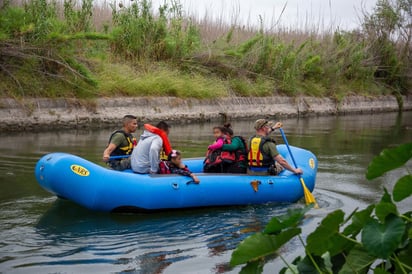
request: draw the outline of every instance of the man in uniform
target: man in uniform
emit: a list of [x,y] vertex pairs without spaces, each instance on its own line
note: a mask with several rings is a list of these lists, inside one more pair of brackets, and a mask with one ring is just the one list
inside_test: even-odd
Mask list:
[[125,115],[123,118],[123,127],[121,130],[117,130],[111,134],[108,145],[103,153],[103,161],[107,163],[109,167],[115,170],[122,170],[126,169],[131,168],[130,161],[130,156],[133,150],[137,143],[136,138],[131,134],[136,131],[137,127],[137,118],[132,115]]
[[254,125],[256,132],[256,134],[249,139],[248,168],[246,173],[253,175],[277,175],[282,169],[286,169],[296,174],[301,174],[304,172],[299,168],[293,168],[279,153],[277,149],[275,140],[268,135],[276,129],[282,127],[282,123],[278,122],[276,123],[263,119],[258,119]]

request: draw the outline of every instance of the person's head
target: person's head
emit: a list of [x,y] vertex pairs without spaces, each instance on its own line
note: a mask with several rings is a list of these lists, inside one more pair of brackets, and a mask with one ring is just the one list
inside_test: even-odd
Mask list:
[[125,115],[122,120],[124,129],[127,133],[132,133],[136,131],[137,127],[137,117],[132,115]]
[[256,131],[257,134],[260,135],[267,136],[272,130],[273,125],[274,127],[274,122],[270,121],[266,119],[259,119],[255,121],[254,127]]
[[226,132],[226,131],[224,127],[216,126],[214,127],[213,128],[213,134],[215,138],[223,137]]
[[171,150],[173,151],[169,153],[168,157],[168,161],[169,161],[178,166],[180,165],[182,160],[180,151],[176,150]]
[[162,130],[168,134],[169,134],[169,131],[170,127],[165,121],[161,121],[155,126],[158,128]]
[[225,130],[227,135],[232,136],[234,135],[234,133],[231,127],[231,124],[229,123],[225,123],[223,126],[223,127]]

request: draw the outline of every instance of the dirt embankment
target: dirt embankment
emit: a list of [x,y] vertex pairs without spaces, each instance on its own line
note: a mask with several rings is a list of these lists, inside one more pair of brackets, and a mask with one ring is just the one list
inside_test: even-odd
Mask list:
[[[101,98],[90,101],[71,99],[27,99],[17,100],[9,98],[0,98],[0,131],[16,131],[88,127],[97,128],[118,125],[120,119],[126,114],[132,114],[137,116],[139,121],[166,120],[173,123],[215,120],[225,115],[231,119],[237,118],[262,117],[272,116],[277,118],[295,116],[331,115],[400,111],[399,103],[396,97],[392,96],[366,97],[356,96],[348,97],[338,102],[329,98],[299,97],[277,97],[251,98],[237,97],[208,100],[188,99],[169,97],[109,98]],[[412,96],[403,96],[402,101],[402,111],[412,110]]]

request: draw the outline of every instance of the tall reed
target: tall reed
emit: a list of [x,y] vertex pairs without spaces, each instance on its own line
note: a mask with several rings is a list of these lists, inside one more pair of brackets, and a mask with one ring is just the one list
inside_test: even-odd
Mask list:
[[[104,69],[110,66],[100,64],[106,62],[119,62],[131,66],[131,71],[143,71],[156,74],[155,68],[165,67],[177,73],[168,74],[168,81],[174,77],[182,77],[188,81],[196,78],[199,83],[208,83],[198,79],[210,77],[226,83],[227,92],[219,92],[220,96],[230,94],[240,96],[265,96],[274,94],[328,96],[339,98],[348,94],[379,94],[393,92],[400,94],[409,92],[411,84],[411,50],[412,32],[410,28],[412,17],[406,0],[379,0],[372,14],[364,13],[364,20],[357,30],[343,32],[337,28],[325,28],[320,20],[315,28],[307,22],[303,30],[284,27],[279,24],[280,18],[272,19],[272,26],[267,28],[260,17],[260,26],[248,25],[239,25],[239,6],[232,9],[230,24],[224,20],[224,15],[210,16],[210,12],[201,18],[194,15],[187,15],[179,1],[167,1],[155,10],[150,0],[142,0],[127,2],[101,2],[69,0],[6,0],[0,8],[0,76],[4,90],[24,95],[39,96],[56,93],[44,91],[50,89],[48,81],[55,83],[62,82],[61,97],[68,91],[75,96],[94,96],[100,92],[98,86],[114,86],[104,84]],[[26,83],[28,79],[43,79],[37,82],[36,93]],[[174,92],[163,88],[162,94],[168,95]],[[191,96],[197,97],[196,91],[192,89]],[[124,94],[144,94],[129,91]],[[142,85],[131,85],[140,90]],[[141,77],[136,72],[135,79]],[[113,77],[125,81],[123,77]]]

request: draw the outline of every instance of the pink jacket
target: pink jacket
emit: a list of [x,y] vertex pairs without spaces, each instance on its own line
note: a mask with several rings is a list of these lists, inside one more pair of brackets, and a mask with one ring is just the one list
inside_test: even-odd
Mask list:
[[213,144],[208,146],[208,149],[211,150],[216,150],[221,149],[224,143],[224,137],[220,137],[216,139],[216,140]]

